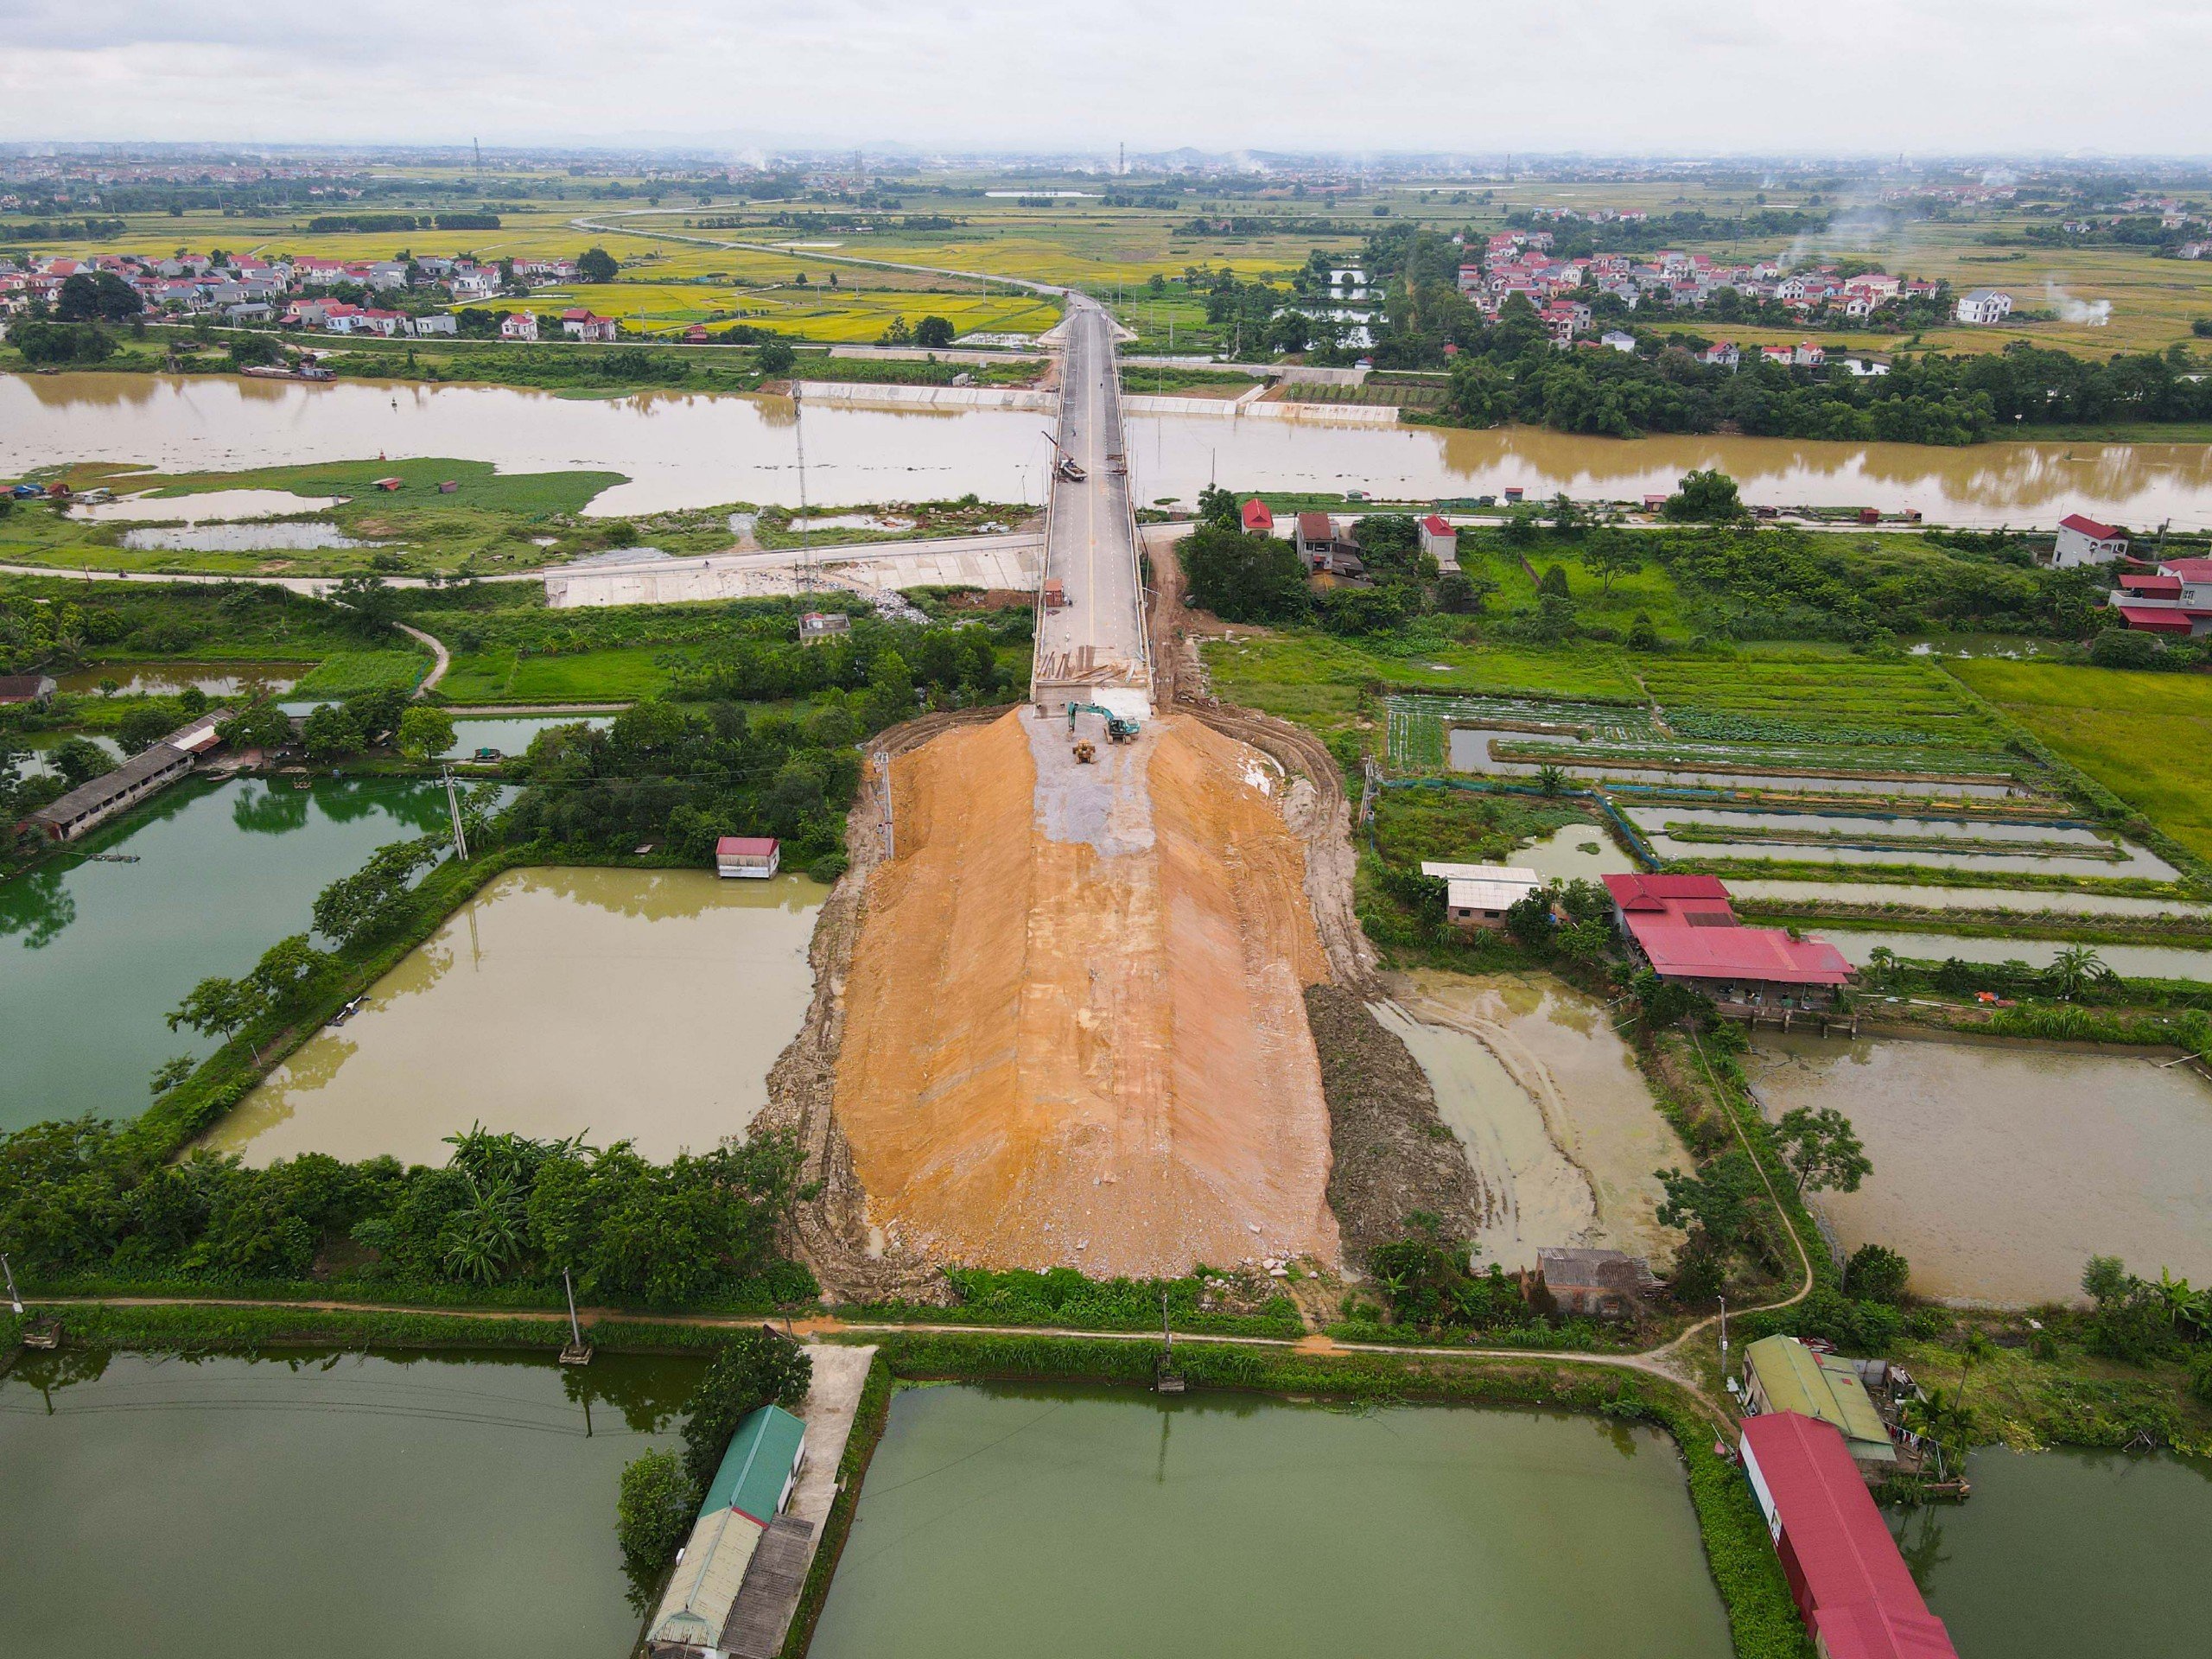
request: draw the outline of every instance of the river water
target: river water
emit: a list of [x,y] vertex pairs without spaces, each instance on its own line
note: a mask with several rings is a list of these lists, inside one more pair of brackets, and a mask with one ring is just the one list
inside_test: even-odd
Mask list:
[[813,988],[807,949],[824,887],[794,874],[759,880],[722,880],[709,871],[555,868],[513,870],[490,885],[372,988],[361,1013],[313,1037],[210,1132],[209,1143],[260,1165],[309,1150],[354,1160],[388,1154],[410,1162],[443,1162],[446,1138],[474,1123],[546,1139],[582,1135],[595,1147],[626,1138],[656,1161],[742,1135],[766,1100],[766,1073],[800,1027]]
[[1848,1249],[1872,1241],[1902,1251],[1912,1264],[1912,1288],[1927,1298],[2018,1306],[2080,1299],[2080,1274],[2089,1255],[2118,1255],[2151,1277],[2162,1267],[2201,1283],[2212,1277],[2212,1084],[2184,1067],[2162,1067],[2138,1055],[2030,1045],[1884,1039],[1842,1039],[1759,1033],[1748,1058],[1748,1071],[1771,1114],[1798,1106],[1840,1109],[1862,1139],[1874,1170],[1858,1192],[1816,1195]]
[[811,1648],[812,1659],[1122,1659],[1142,1653],[1260,1659],[1465,1653],[1535,1659],[1718,1659],[1732,1651],[1722,1609],[1704,1560],[1680,1458],[1656,1432],[1559,1415],[1440,1408],[1344,1412],[1289,1402],[1072,1389],[959,1387],[910,1389],[897,1395]]
[[271,943],[309,928],[312,900],[326,884],[356,869],[378,846],[442,826],[447,811],[442,790],[397,780],[324,780],[304,791],[242,779],[220,785],[184,784],[160,797],[124,830],[94,832],[82,849],[135,856],[133,864],[61,858],[0,885],[0,1129],[87,1113],[127,1119],[145,1108],[150,1072],[172,1055],[204,1056],[214,1042],[166,1027],[164,1017],[204,976],[244,974]]
[[[1686,470],[1717,467],[1736,478],[1751,504],[1918,508],[1933,522],[2049,526],[2069,512],[2189,528],[2212,524],[2212,448],[2198,444],[2000,443],[1961,449],[1726,437],[1609,440],[1525,429],[1465,431],[1177,414],[1128,421],[1134,497],[1190,499],[1215,476],[1241,489],[1344,489],[1424,499],[1491,493],[1517,485],[1530,495],[1633,499],[1670,490]],[[605,467],[633,480],[599,497],[591,512],[615,515],[741,500],[793,505],[799,497],[791,404],[785,399],[669,393],[586,399],[518,389],[74,373],[0,378],[0,473],[66,460],[137,461],[168,470],[221,470],[385,455],[488,460],[512,472]],[[988,499],[1038,499],[1047,452],[1034,415],[997,410],[876,410],[823,407],[805,416],[810,500],[848,505],[979,494]]]
[[602,1354],[587,1371],[562,1370],[550,1356],[394,1357],[349,1354],[286,1360],[181,1359],[75,1351],[27,1357],[0,1386],[0,1652],[25,1656],[100,1649],[173,1659],[227,1659],[255,1650],[311,1651],[331,1659],[390,1659],[390,1656],[575,1656],[614,1659],[635,1634],[612,1529],[620,1466],[652,1446],[671,1443],[697,1362]]
[[1928,1507],[1892,1516],[1891,1525],[1933,1611],[1944,1619],[1961,1654],[2022,1659],[2073,1659],[2082,1654],[2107,1654],[2132,1659],[2194,1659],[2205,1652],[2212,1624],[2212,1574],[2204,1570],[2207,1541],[2212,1539],[2212,1460],[2070,1449],[2024,1454],[1993,1446],[1974,1452],[1967,1465],[1975,1495],[1966,1505]]

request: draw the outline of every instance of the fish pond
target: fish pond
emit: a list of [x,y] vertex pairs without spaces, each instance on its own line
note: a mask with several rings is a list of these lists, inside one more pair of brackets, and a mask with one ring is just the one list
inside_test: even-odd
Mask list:
[[2088,1652],[2144,1659],[2192,1659],[2205,1653],[2212,1624],[2212,1573],[2205,1572],[2205,1549],[2212,1536],[2212,1459],[2103,1451],[2060,1450],[2026,1454],[1993,1446],[1973,1452],[1967,1470],[1975,1494],[1966,1505],[1926,1507],[1891,1516],[1892,1529],[1932,1611],[1944,1620],[1961,1654],[2025,1659],[2069,1659]]
[[585,1372],[559,1368],[551,1357],[330,1355],[305,1359],[182,1358],[69,1351],[26,1357],[0,1384],[0,1652],[58,1655],[86,1645],[169,1659],[224,1659],[259,1648],[308,1649],[330,1659],[388,1659],[392,1654],[618,1656],[636,1633],[612,1526],[620,1466],[652,1446],[672,1443],[698,1362],[602,1354]]
[[209,1133],[209,1143],[260,1164],[311,1150],[352,1160],[390,1154],[409,1162],[443,1162],[446,1138],[473,1123],[548,1139],[582,1135],[596,1147],[626,1139],[655,1160],[743,1135],[766,1098],[766,1074],[801,1027],[814,985],[807,950],[825,888],[799,875],[725,881],[705,871],[547,868],[512,871],[492,882],[367,992],[359,1013],[312,1037]]
[[1141,1652],[1256,1659],[1452,1653],[1475,1659],[1719,1659],[1732,1651],[1724,1611],[1707,1567],[1679,1454],[1656,1431],[1564,1415],[1442,1407],[1345,1411],[1280,1401],[1052,1389],[945,1387],[906,1389],[895,1397],[810,1650],[811,1659],[1120,1658]]
[[307,790],[238,779],[222,784],[185,783],[39,868],[0,884],[0,1052],[8,1058],[0,1084],[0,1129],[86,1114],[127,1119],[147,1105],[149,1074],[170,1056],[207,1054],[214,1041],[167,1028],[165,1017],[201,977],[244,974],[276,939],[309,929],[312,901],[327,884],[357,869],[378,846],[441,827],[447,811],[441,789],[402,780],[321,780]]
[[1770,1116],[1796,1106],[1840,1109],[1862,1140],[1874,1170],[1856,1193],[1822,1192],[1816,1199],[1850,1249],[1872,1241],[1899,1250],[1911,1262],[1914,1292],[1936,1300],[2015,1306],[2079,1300],[2082,1269],[2090,1255],[2118,1255],[2148,1274],[2162,1267],[2201,1282],[2212,1275],[2212,1083],[2163,1056],[2038,1044],[1815,1037],[1758,1033],[1745,1067]]

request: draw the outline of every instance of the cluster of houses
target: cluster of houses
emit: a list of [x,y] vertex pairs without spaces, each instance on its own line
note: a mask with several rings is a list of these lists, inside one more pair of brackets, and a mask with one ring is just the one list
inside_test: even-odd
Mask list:
[[[346,261],[305,256],[266,258],[243,253],[177,255],[103,254],[83,259],[64,257],[33,257],[21,264],[0,258],[0,315],[19,315],[57,301],[64,283],[71,276],[106,271],[136,289],[149,313],[215,318],[229,323],[273,322],[341,334],[427,335],[455,334],[452,315],[415,315],[374,305],[353,305],[328,297],[331,289],[351,285],[374,296],[428,289],[459,304],[496,297],[506,285],[501,269],[459,256],[421,256],[410,260]],[[575,261],[564,258],[523,258],[512,262],[515,279],[531,284],[573,281],[578,274]]]
[[[1280,528],[1274,512],[1256,496],[1241,504],[1241,523],[1245,532],[1273,537],[1284,535],[1292,543],[1313,584],[1321,588],[1369,585],[1366,566],[1354,526],[1323,511],[1301,511],[1292,517],[1287,532]],[[1430,512],[1416,521],[1420,552],[1433,556],[1442,569],[1457,570],[1458,530],[1437,512]]]
[[2184,556],[2144,558],[2130,556],[2130,540],[2124,529],[2076,512],[2062,518],[2056,535],[2052,563],[2058,569],[2089,565],[2121,565],[2107,601],[2129,629],[2187,639],[2212,635],[2212,557]]
[[1709,256],[1669,250],[1642,258],[1626,253],[1555,258],[1552,232],[1510,231],[1492,234],[1479,258],[1471,258],[1459,268],[1458,287],[1478,309],[1493,317],[1516,294],[1536,306],[1556,340],[1567,340],[1589,331],[1590,307],[1580,296],[1610,293],[1631,310],[1642,305],[1700,308],[1719,292],[1732,291],[1753,301],[1778,302],[1807,317],[1823,314],[1862,320],[1902,298],[1934,296],[1940,283],[1872,271],[1847,276],[1832,264],[1791,270],[1779,258],[1735,265],[1717,265]]

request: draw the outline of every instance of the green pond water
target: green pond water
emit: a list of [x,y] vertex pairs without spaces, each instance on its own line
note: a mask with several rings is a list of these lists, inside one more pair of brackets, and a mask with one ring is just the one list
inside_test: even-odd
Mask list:
[[1143,1654],[1287,1659],[1451,1654],[1457,1659],[1717,1659],[1731,1651],[1722,1607],[1706,1565],[1682,1467],[1670,1443],[1654,1432],[1579,1417],[1439,1407],[1347,1412],[1276,1401],[1179,1399],[1081,1389],[1005,1389],[957,1386],[904,1391],[895,1399],[811,1650],[811,1659],[1120,1659]]
[[244,973],[276,938],[308,929],[313,899],[326,884],[356,869],[377,846],[443,825],[446,810],[441,789],[398,780],[322,780],[306,791],[250,780],[179,785],[124,823],[78,842],[80,853],[118,853],[137,859],[127,864],[67,855],[0,886],[0,1131],[86,1113],[127,1118],[147,1105],[149,1075],[169,1056],[209,1052],[213,1041],[166,1028],[164,1017],[202,976]]
[[2088,1653],[2136,1659],[2191,1659],[2212,1650],[2212,1461],[2106,1452],[2058,1451],[2024,1455],[1993,1446],[1974,1453],[1968,1469],[1974,1496],[1962,1506],[1930,1508],[1892,1517],[1892,1528],[1933,1611],[1944,1619],[1961,1654],[2021,1659],[2071,1659]]
[[619,1470],[651,1446],[672,1443],[696,1362],[604,1355],[579,1374],[542,1357],[391,1357],[351,1354],[283,1361],[67,1353],[27,1357],[0,1388],[0,1652],[23,1656],[98,1649],[172,1659],[231,1659],[243,1652],[310,1650],[328,1659],[387,1659],[395,1655],[617,1658],[636,1632],[612,1529]]

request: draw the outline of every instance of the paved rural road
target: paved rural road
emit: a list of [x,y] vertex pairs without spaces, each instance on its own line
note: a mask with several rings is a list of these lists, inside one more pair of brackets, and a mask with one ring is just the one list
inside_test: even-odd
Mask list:
[[1061,582],[1067,603],[1039,618],[1035,676],[1037,687],[1082,679],[1096,685],[1148,688],[1144,601],[1128,501],[1126,465],[1125,450],[1113,324],[1103,308],[1085,296],[1071,294],[1065,323],[1058,442],[1088,474],[1081,481],[1053,478],[1046,560],[1046,577]]
[[[71,581],[137,582],[162,584],[183,583],[216,585],[230,583],[277,587],[309,597],[324,598],[339,585],[339,576],[292,577],[245,574],[75,569],[51,566],[0,563],[0,574],[42,576]],[[486,582],[537,582],[547,573],[544,568],[467,579]],[[393,588],[422,588],[434,585],[423,577],[388,575],[380,580]]]

